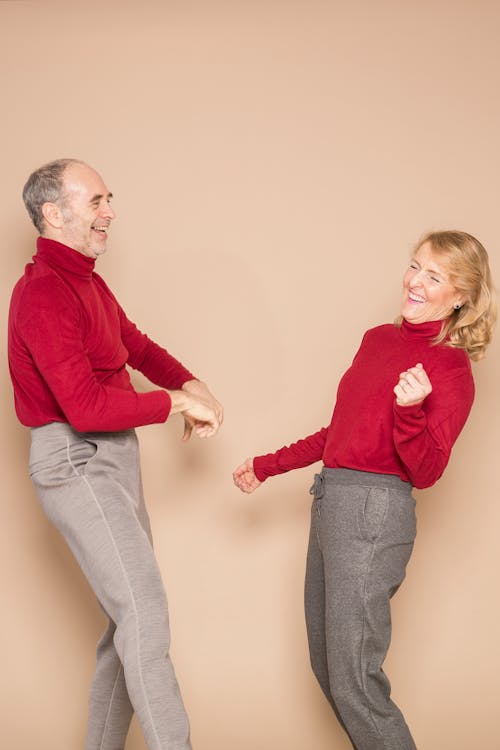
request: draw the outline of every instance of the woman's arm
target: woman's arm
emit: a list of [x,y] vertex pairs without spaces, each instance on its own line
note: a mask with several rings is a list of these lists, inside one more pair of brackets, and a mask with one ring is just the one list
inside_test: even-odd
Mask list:
[[258,456],[252,459],[248,459],[233,472],[233,479],[236,485],[244,492],[251,492],[259,486],[266,478],[310,465],[322,458],[328,429],[325,427],[315,433],[288,446],[284,447],[273,453]]
[[421,365],[406,372],[406,377],[400,379],[395,387],[394,418],[393,438],[396,450],[413,485],[420,489],[433,485],[441,476],[449,460],[452,448],[465,423],[470,411],[474,396],[474,387],[470,369],[463,367],[448,371],[445,375],[434,377],[432,385]]

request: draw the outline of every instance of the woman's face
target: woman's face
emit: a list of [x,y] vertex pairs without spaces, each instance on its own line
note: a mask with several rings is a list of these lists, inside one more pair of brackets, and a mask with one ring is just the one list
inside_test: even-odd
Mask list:
[[442,259],[434,253],[430,244],[426,242],[417,250],[403,279],[403,294],[401,308],[401,316],[410,323],[421,323],[445,319],[453,312],[454,305],[464,303],[460,295],[450,282]]

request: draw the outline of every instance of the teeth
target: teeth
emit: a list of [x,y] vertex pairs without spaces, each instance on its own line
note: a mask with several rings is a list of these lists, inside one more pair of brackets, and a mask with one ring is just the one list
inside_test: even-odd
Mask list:
[[411,301],[419,302],[421,303],[426,301],[425,298],[422,297],[413,293],[409,292],[408,295],[409,299],[413,300]]

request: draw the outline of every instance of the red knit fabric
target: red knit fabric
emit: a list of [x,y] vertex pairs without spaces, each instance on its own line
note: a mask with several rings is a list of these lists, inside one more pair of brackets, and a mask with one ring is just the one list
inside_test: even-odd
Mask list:
[[[433,345],[432,341],[441,329],[441,321],[418,324],[403,322],[402,326],[383,325],[367,331],[352,364],[339,383],[336,403],[330,425],[308,437],[278,451],[254,458],[254,471],[259,480],[322,460],[327,468],[345,468],[376,473],[393,474],[419,488],[431,486],[440,478],[448,462],[452,447],[466,421],[474,399],[474,386],[468,355],[462,350],[443,345]],[[397,406],[393,390],[401,373],[418,363],[422,363],[434,389],[421,405]]]
[[166,351],[140,332],[127,317],[102,278],[93,271],[95,261],[69,247],[45,238],[38,238],[37,253],[14,288],[11,301],[9,320],[9,364],[14,390],[16,412],[22,424],[33,427],[53,422],[68,422],[78,431],[115,431],[167,420],[171,406],[170,397],[164,389],[137,394],[131,383],[126,364],[142,372],[154,383],[162,388],[177,389],[194,376]]

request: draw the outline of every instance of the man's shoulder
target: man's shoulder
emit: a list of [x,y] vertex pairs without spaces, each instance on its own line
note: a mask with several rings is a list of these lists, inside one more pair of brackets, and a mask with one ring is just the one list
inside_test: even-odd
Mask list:
[[74,304],[74,296],[60,277],[55,273],[49,271],[33,272],[33,266],[28,266],[25,273],[18,281],[13,290],[11,300],[11,313],[18,317],[27,318],[47,310],[67,309],[68,306]]
[[114,300],[116,301],[116,298],[112,291],[103,278],[103,277],[94,271],[92,275],[93,282],[106,294]]

